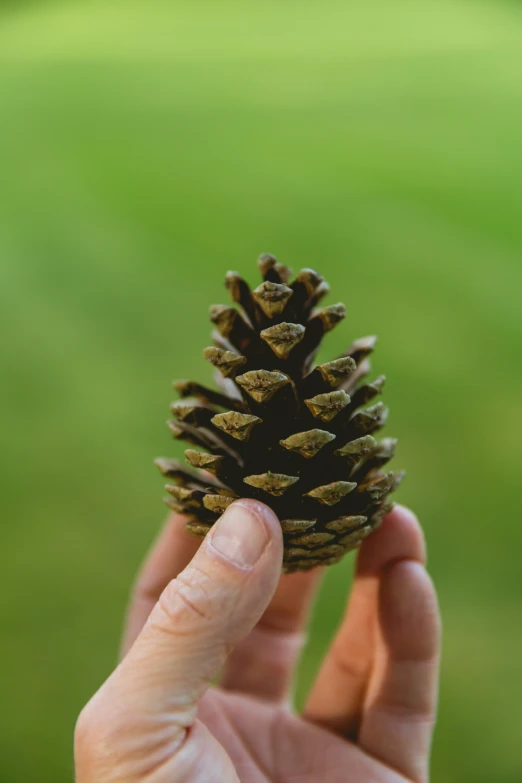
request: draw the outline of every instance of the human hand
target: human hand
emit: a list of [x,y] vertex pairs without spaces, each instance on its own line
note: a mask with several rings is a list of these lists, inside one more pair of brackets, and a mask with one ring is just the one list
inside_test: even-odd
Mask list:
[[[421,529],[411,511],[398,506],[383,520],[381,528],[363,543],[358,554],[355,579],[346,614],[322,666],[301,717],[292,713],[288,704],[293,675],[303,643],[308,610],[323,569],[281,576],[282,540],[280,524],[270,509],[256,501],[241,500],[231,505],[200,546],[184,532],[182,517],[172,517],[152,550],[135,587],[129,613],[121,663],[80,714],[76,732],[76,783],[323,783],[427,783],[429,753],[436,708],[440,627],[436,597],[424,567],[425,551]],[[220,687],[211,687],[211,682],[222,668]]]

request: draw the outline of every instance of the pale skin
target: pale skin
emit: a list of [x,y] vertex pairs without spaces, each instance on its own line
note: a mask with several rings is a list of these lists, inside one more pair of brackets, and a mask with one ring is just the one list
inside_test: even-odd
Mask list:
[[[293,678],[304,640],[309,611],[323,569],[280,577],[282,554],[281,528],[272,511],[258,502],[241,500],[231,505],[201,545],[184,532],[182,517],[171,517],[149,554],[132,592],[120,664],[81,712],[75,733],[76,783],[360,783],[428,783],[429,753],[436,711],[440,626],[436,595],[425,569],[425,545],[420,527],[413,513],[399,505],[385,518],[380,529],[363,543],[357,558],[355,579],[345,614],[300,716],[289,707]],[[219,685],[211,685],[220,672]]]

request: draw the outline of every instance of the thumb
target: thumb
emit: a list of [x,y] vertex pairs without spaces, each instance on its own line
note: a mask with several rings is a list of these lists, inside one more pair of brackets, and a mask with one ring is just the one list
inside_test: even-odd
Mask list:
[[78,721],[76,733],[77,778],[79,782],[140,779],[154,769],[164,768],[165,775],[157,780],[237,780],[227,756],[203,725],[196,720],[198,702],[225,661],[232,648],[253,629],[271,600],[280,576],[283,550],[281,526],[275,515],[267,506],[252,500],[240,500],[228,507],[185,570],[166,587],[141,633],[123,661],[85,708]]
[[281,573],[282,549],[281,527],[274,513],[264,504],[246,499],[232,503],[215,525],[192,560],[182,573],[166,587],[140,635],[114,675],[124,687],[119,695],[119,705],[126,710],[174,716],[180,727],[189,727],[195,719],[197,702],[207,689],[234,646],[253,629],[271,600]]

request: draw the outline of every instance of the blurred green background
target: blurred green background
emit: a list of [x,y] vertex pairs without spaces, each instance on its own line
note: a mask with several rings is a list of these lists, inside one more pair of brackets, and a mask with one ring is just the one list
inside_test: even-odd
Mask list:
[[[519,3],[435,0],[189,1],[94,0],[86,2],[7,4],[0,13],[0,264],[1,554],[0,780],[4,783],[72,780],[71,737],[76,714],[113,666],[129,583],[163,516],[161,480],[152,465],[153,456],[176,454],[165,427],[172,377],[210,378],[200,352],[209,341],[208,304],[227,300],[221,280],[229,267],[257,282],[256,256],[268,250],[293,267],[314,266],[332,283],[332,301],[345,300],[350,317],[327,340],[325,356],[334,357],[357,335],[380,334],[374,368],[388,375],[389,433],[401,436],[397,465],[409,472],[399,498],[416,509],[424,525],[444,615],[445,637],[440,720],[434,750],[434,780],[446,783],[513,783],[522,779],[522,620],[520,484],[520,437],[522,429],[522,198],[522,9]],[[332,569],[320,600],[298,687],[301,700],[342,610],[352,562]]]

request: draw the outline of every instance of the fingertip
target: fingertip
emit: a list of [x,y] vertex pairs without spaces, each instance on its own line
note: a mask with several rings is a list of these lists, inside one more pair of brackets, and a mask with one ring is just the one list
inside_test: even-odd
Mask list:
[[361,546],[359,553],[357,568],[359,573],[375,573],[386,567],[388,563],[399,560],[414,560],[424,564],[426,560],[426,547],[424,535],[417,517],[408,507],[397,504],[388,515],[384,517],[378,530],[366,539]]
[[400,504],[396,504],[388,516],[387,521],[388,526],[395,526],[395,535],[401,536],[403,540],[408,540],[415,555],[413,559],[417,560],[426,566],[427,552],[426,541],[422,527],[418,518],[414,511],[407,507]]
[[414,560],[405,560],[391,564],[384,572],[381,579],[379,599],[379,617],[384,642],[391,651],[394,659],[411,661],[420,660],[428,660],[436,657],[439,650],[441,627],[437,596],[432,580],[422,564]]
[[411,529],[417,531],[422,535],[422,531],[418,517],[414,511],[408,507],[401,504],[395,504],[393,508],[385,518],[385,519],[392,520],[396,519],[400,520],[403,525],[410,526]]

